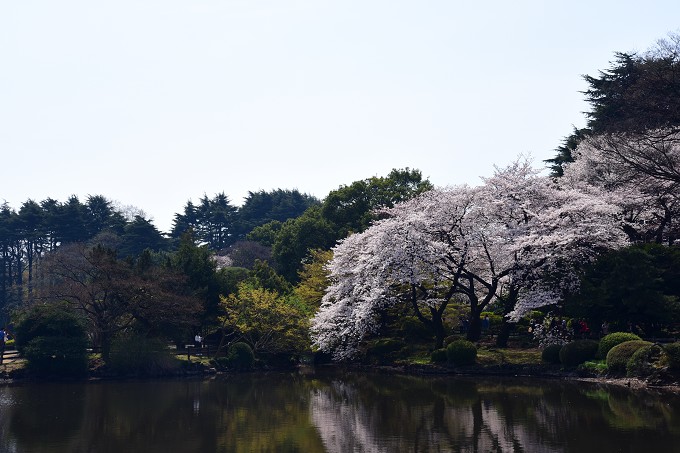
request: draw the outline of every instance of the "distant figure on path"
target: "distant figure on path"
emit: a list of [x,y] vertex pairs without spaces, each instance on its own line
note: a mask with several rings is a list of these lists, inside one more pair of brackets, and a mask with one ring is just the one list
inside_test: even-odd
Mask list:
[[195,334],[194,345],[196,349],[200,349],[202,346],[202,341],[203,339],[199,333]]

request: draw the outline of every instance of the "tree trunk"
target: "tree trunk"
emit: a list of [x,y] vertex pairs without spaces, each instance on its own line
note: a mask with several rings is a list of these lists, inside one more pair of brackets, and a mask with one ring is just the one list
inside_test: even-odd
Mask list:
[[480,318],[481,310],[476,307],[471,307],[469,328],[467,334],[467,340],[474,342],[479,341],[481,337],[481,320]]
[[445,332],[441,315],[435,309],[431,309],[432,317],[432,326],[435,336],[435,349],[439,349],[443,348]]

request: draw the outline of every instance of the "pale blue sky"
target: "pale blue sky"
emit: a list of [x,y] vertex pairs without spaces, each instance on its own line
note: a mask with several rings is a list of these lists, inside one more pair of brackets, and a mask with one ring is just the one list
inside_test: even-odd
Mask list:
[[607,68],[614,51],[643,51],[680,26],[680,1],[428,1],[218,0],[0,1],[0,198],[16,209],[29,198],[39,201],[49,197],[64,201],[71,195],[98,194],[144,210],[161,230],[169,231],[174,213],[180,212],[187,200],[224,191],[238,206],[248,191],[295,188],[321,198],[340,185],[407,166],[420,169],[435,185],[474,184],[521,153],[532,153],[539,168],[574,126],[584,126],[583,75]]

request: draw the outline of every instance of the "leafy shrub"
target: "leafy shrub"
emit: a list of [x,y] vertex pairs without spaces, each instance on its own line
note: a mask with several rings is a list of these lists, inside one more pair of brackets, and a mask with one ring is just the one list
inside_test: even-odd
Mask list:
[[561,364],[560,357],[560,350],[562,349],[562,345],[558,344],[551,344],[543,349],[541,356],[543,361],[552,364]]
[[16,324],[14,332],[15,336],[15,346],[20,353],[24,354],[24,348],[33,338],[44,337],[86,338],[86,332],[84,324],[80,317],[73,313],[65,303],[57,303],[53,304],[35,305],[24,311],[17,314],[15,321]]
[[584,373],[587,374],[599,376],[606,373],[607,369],[606,362],[599,360],[601,361],[587,361],[579,365],[577,369],[582,375]]
[[606,361],[609,371],[616,372],[622,372],[626,370],[627,363],[635,352],[642,347],[652,343],[640,340],[631,340],[619,344],[610,349],[607,354]]
[[445,348],[440,348],[442,349],[437,349],[432,352],[431,355],[430,359],[432,363],[443,363],[447,361],[448,359],[447,353],[447,349]]
[[246,343],[242,342],[238,342],[231,345],[228,351],[227,358],[228,366],[233,369],[240,370],[248,370],[252,368],[255,361],[255,357],[251,347]]
[[603,337],[600,341],[597,353],[599,358],[606,358],[609,351],[615,346],[624,342],[628,341],[639,340],[643,340],[635,334],[627,332],[613,332]]
[[113,372],[125,375],[135,375],[150,376],[167,374],[179,368],[180,363],[167,347],[166,343],[158,338],[149,338],[135,334],[124,336],[118,336],[112,342],[110,356],[108,364]]
[[23,354],[27,361],[27,366],[30,371],[40,376],[52,376],[56,375],[73,377],[85,375],[88,367],[87,344],[85,337],[75,337],[39,336],[34,338],[23,346]]
[[368,355],[370,358],[382,363],[389,362],[395,358],[398,352],[402,350],[406,346],[405,342],[399,339],[389,338],[384,338],[376,341],[371,345],[368,351]]
[[473,343],[467,340],[460,339],[452,342],[446,347],[448,361],[457,366],[471,365],[475,363],[477,355],[477,349]]
[[673,371],[680,371],[680,342],[675,342],[673,343],[667,344],[663,347],[665,351],[668,363],[669,369]]
[[400,330],[404,337],[419,340],[428,341],[432,339],[433,333],[424,323],[414,316],[410,316],[402,319],[400,324]]
[[559,353],[560,361],[564,366],[573,367],[595,358],[598,350],[598,342],[593,340],[577,340],[566,344],[561,348]]
[[631,356],[626,365],[627,376],[631,377],[635,376],[640,377],[645,377],[651,375],[653,372],[655,367],[658,367],[662,358],[665,354],[663,349],[660,346],[652,344],[648,344],[637,349]]
[[80,318],[68,308],[67,304],[48,304],[44,305],[35,305],[20,313],[16,316],[15,339],[15,345],[19,351],[27,360],[27,369],[39,376],[53,375],[74,376],[84,375],[87,371],[87,339],[85,327]]

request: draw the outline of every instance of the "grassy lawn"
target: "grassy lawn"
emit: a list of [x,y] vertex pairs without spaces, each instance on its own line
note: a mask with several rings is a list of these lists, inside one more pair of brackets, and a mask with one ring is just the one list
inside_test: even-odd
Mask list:
[[[483,346],[478,349],[476,364],[484,366],[490,366],[506,364],[519,365],[535,365],[542,364],[541,355],[541,350],[534,348],[529,349],[507,348],[501,348],[485,347]],[[413,351],[409,357],[404,360],[398,362],[405,364],[414,364],[423,365],[430,364],[430,353],[425,349]]]
[[481,365],[493,365],[510,364],[517,365],[522,364],[527,365],[542,364],[540,349],[521,349],[479,348],[477,358],[477,363]]

